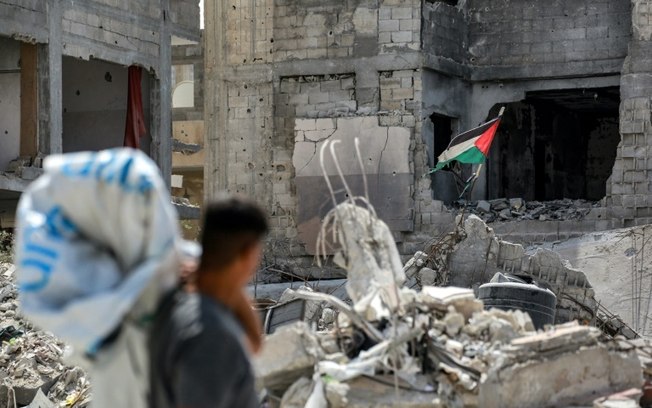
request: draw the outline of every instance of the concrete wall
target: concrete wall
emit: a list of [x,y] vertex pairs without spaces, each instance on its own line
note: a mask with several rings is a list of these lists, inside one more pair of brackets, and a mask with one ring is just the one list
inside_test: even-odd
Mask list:
[[20,42],[6,38],[0,37],[0,147],[0,171],[4,171],[11,160],[15,159],[19,156],[20,135]]
[[467,13],[465,5],[453,6],[443,2],[432,2],[424,1],[422,14],[423,18],[423,35],[422,48],[425,53],[435,56],[443,57],[462,64],[467,64],[469,59],[468,47],[469,45],[469,31]]
[[[501,104],[522,101],[530,91],[611,87],[620,85],[623,61],[634,75],[623,76],[623,98],[640,98],[623,106],[637,121],[620,122],[633,134],[628,143],[646,147],[649,99],[641,99],[652,92],[648,43],[652,32],[639,23],[639,39],[631,39],[632,14],[629,0],[599,1],[580,0],[546,3],[524,0],[505,2],[466,0],[453,7],[444,2],[384,0],[335,1],[325,0],[235,0],[227,4],[207,4],[206,57],[206,144],[209,148],[206,175],[206,194],[209,198],[224,190],[250,195],[269,209],[273,226],[271,244],[278,258],[307,255],[306,245],[298,234],[298,210],[302,205],[297,179],[298,171],[291,158],[297,153],[296,125],[306,119],[339,119],[360,116],[378,118],[379,127],[401,127],[411,131],[407,160],[411,177],[409,197],[405,201],[412,206],[413,229],[395,231],[403,254],[422,248],[423,242],[451,227],[452,216],[437,199],[451,197],[452,181],[445,176],[423,177],[433,163],[433,125],[429,118],[434,113],[451,117],[457,130],[469,129],[496,114]],[[514,233],[520,236],[567,237],[589,230],[612,228],[621,224],[616,213],[602,207],[581,223],[532,224]],[[585,171],[588,178],[604,172],[601,157],[587,157]],[[615,182],[615,172],[607,192],[612,203],[617,202],[621,181]],[[592,133],[599,142],[601,132],[613,133],[613,121],[598,124]],[[630,151],[621,146],[615,167],[625,166],[625,155],[642,155],[641,150]],[[488,192],[484,177],[476,185],[476,198],[485,198]],[[642,20],[647,8],[641,6],[634,18]],[[639,161],[635,170],[647,165]],[[640,171],[636,178],[648,177]]]
[[469,46],[470,57],[476,65],[514,65],[560,63],[574,61],[586,62],[595,60],[620,59],[626,57],[631,25],[629,0],[613,0],[591,1],[582,0],[554,1],[542,3],[525,0],[498,2],[487,0],[472,0],[468,1],[470,39]]
[[[97,60],[85,61],[68,57],[64,57],[63,65],[63,151],[68,152],[103,149],[123,146],[125,131],[128,85],[128,71],[125,67]],[[142,80],[143,103],[146,127],[149,128],[149,93],[149,75],[145,73]],[[145,151],[149,151],[151,136],[148,132],[141,140],[141,148]]]
[[[422,194],[430,201],[429,179],[418,185],[427,165],[425,146],[417,137],[421,124],[422,73],[418,60],[421,36],[421,2],[392,0],[377,1],[242,0],[224,4],[207,4],[206,49],[206,109],[208,158],[206,173],[208,198],[223,190],[250,195],[267,207],[271,215],[273,249],[280,259],[286,252],[298,256],[307,255],[313,243],[299,234],[298,220],[318,219],[329,206],[307,215],[305,208],[314,209],[305,198],[310,192],[301,186],[297,167],[292,158],[303,157],[300,151],[306,140],[296,141],[296,126],[331,120],[349,132],[340,136],[350,141],[357,135],[346,124],[363,117],[374,122],[379,135],[398,127],[407,137],[401,173],[405,180],[383,193],[402,201],[404,223],[395,223],[394,228],[400,241],[402,232],[422,227],[415,223],[414,199]],[[378,163],[374,161],[368,176],[371,181],[379,176]],[[313,180],[303,187],[325,185],[316,173]],[[307,257],[304,264],[309,266],[311,258]],[[309,156],[314,157],[315,146]]]
[[87,58],[92,57],[121,63],[126,65],[137,63],[150,68],[157,68],[160,38],[160,23],[165,4],[169,3],[172,33],[198,39],[199,17],[198,1],[190,0],[152,0],[135,2],[127,0],[110,1],[104,0],[79,2],[71,0],[63,0],[55,2],[11,0],[0,4],[0,34],[15,36],[43,43],[47,42],[49,38],[48,10],[53,13],[61,12],[62,38],[66,45],[63,49],[64,55]]

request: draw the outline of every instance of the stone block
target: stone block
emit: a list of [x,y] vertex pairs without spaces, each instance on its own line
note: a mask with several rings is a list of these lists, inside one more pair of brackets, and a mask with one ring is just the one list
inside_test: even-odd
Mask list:
[[392,9],[391,16],[392,14],[392,19],[412,19],[412,8],[408,7],[397,7]]
[[303,376],[311,377],[314,365],[323,355],[323,351],[314,335],[306,324],[302,322],[281,327],[273,334],[266,338],[262,353],[254,358],[253,363],[256,376],[264,386],[272,390],[278,389],[284,390],[297,380]]
[[404,43],[411,42],[413,38],[412,36],[412,32],[410,31],[398,31],[396,32],[392,32],[391,34],[391,38],[393,43]]

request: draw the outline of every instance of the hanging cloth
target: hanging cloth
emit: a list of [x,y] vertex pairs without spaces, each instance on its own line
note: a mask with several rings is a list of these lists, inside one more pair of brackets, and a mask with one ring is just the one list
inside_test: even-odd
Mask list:
[[124,142],[125,147],[139,148],[140,144],[140,138],[146,133],[145,120],[143,109],[141,81],[142,75],[142,68],[133,65],[128,68],[128,94],[127,107],[126,124]]

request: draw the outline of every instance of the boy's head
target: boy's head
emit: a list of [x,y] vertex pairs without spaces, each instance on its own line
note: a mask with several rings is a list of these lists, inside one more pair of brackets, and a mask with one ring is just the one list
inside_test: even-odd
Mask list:
[[208,205],[205,211],[205,216],[202,234],[202,246],[203,250],[198,273],[203,274],[212,273],[229,275],[224,277],[236,284],[246,284],[254,274],[258,266],[262,252],[262,240],[268,229],[267,217],[262,209],[253,202],[243,198],[233,197],[214,202]]

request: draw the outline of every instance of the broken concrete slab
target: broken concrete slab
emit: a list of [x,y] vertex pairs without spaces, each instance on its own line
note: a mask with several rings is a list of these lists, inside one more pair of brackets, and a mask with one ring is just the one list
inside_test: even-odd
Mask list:
[[368,378],[358,378],[347,383],[329,382],[326,386],[326,394],[330,408],[394,408],[433,408],[444,407],[436,394],[408,390],[404,388],[395,389],[393,376],[380,376],[376,381]]
[[526,275],[535,280],[541,285],[550,289],[557,297],[556,322],[560,323],[576,319],[589,322],[593,320],[598,306],[591,285],[582,271],[573,267],[558,254],[550,250],[542,249],[531,254],[525,252],[523,246],[499,240],[493,229],[476,216],[471,214],[464,222],[462,230],[454,233],[461,237],[447,259],[449,275],[448,283],[454,286],[476,288],[487,282],[498,272],[507,272]]
[[601,232],[589,233],[579,238],[543,246],[553,250],[571,263],[574,267],[582,270],[594,289],[596,299],[612,313],[619,316],[637,332],[645,336],[652,336],[652,319],[647,318],[652,312],[652,302],[648,301],[652,288],[652,284],[645,271],[652,270],[652,257],[646,255],[646,244],[652,234],[652,225]]
[[442,287],[424,286],[417,296],[418,301],[421,305],[444,312],[449,310],[449,307],[453,307],[457,311],[463,315],[467,321],[474,313],[481,311],[483,308],[482,302],[478,301],[475,297],[473,290],[464,288],[452,287]]
[[287,289],[297,289],[303,286],[307,286],[315,291],[332,294],[340,299],[349,300],[345,287],[346,279],[325,279],[317,281],[301,281],[278,283],[249,285],[247,288],[249,295],[258,299],[269,299],[278,300]]
[[311,378],[314,366],[319,359],[323,357],[323,352],[315,336],[306,324],[302,322],[297,323],[279,328],[274,334],[266,337],[262,353],[254,358],[253,362],[256,375],[264,386],[270,390],[285,389],[304,375]]
[[482,213],[490,213],[491,211],[491,205],[488,201],[480,200],[479,202],[478,200],[476,207],[477,211],[481,212]]
[[636,408],[640,407],[639,401],[642,395],[642,392],[640,388],[633,388],[628,390],[597,399],[593,403],[593,408]]
[[640,387],[642,382],[641,367],[634,352],[626,353],[613,351],[603,345],[589,346],[542,360],[530,359],[520,363],[506,362],[490,370],[486,378],[481,382],[478,395],[483,407],[492,408],[511,408],[561,406],[591,404],[597,393],[608,393],[634,387]]

